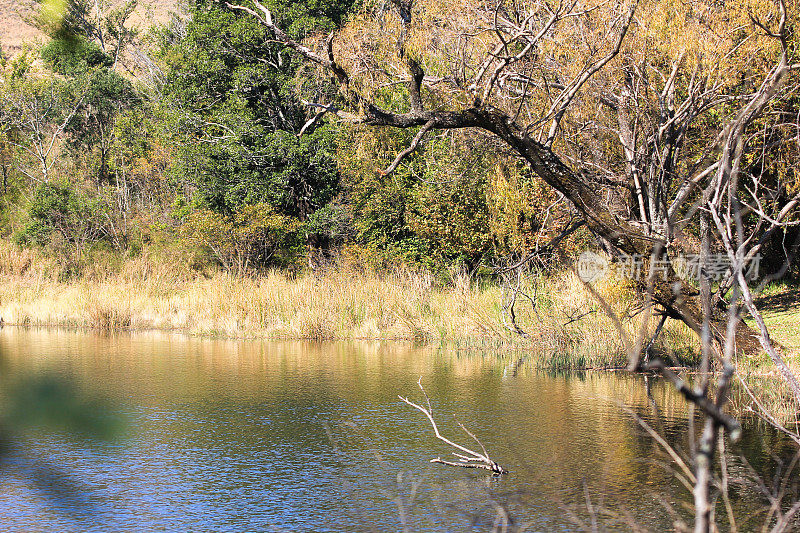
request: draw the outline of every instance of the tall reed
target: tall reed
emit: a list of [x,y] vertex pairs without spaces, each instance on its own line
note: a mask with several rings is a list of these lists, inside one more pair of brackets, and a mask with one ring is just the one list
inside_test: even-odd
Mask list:
[[[614,326],[578,279],[570,272],[528,277],[526,291],[537,296],[535,308],[528,300],[517,305],[519,324],[529,333],[527,340],[507,330],[501,315],[501,287],[491,283],[479,283],[465,274],[454,274],[447,283],[438,282],[430,274],[401,267],[382,274],[344,266],[296,275],[274,271],[250,278],[217,272],[208,277],[144,256],[124,262],[118,269],[105,271],[99,266],[88,275],[66,281],[56,262],[7,244],[0,246],[0,315],[10,324],[77,327],[106,330],[133,329],[176,330],[197,335],[251,338],[334,339],[400,339],[418,342],[445,342],[465,346],[516,347],[543,366],[559,368],[624,366],[626,358]],[[682,363],[694,352],[692,335],[676,323],[668,328],[659,349]],[[617,280],[608,280],[596,287],[623,317],[629,313],[634,294]],[[633,333],[639,326],[635,319],[627,322]]]

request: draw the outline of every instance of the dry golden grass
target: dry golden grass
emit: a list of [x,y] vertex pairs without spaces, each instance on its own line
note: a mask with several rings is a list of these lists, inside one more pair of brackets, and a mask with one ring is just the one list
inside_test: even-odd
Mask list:
[[[800,375],[800,297],[796,286],[777,284],[766,289],[756,302],[762,314],[771,337],[782,346],[782,355],[795,374]],[[779,375],[767,353],[762,353],[757,356],[753,356],[739,362],[739,367],[743,373],[762,376]],[[748,317],[746,320],[752,327],[756,327],[754,321]]]
[[[528,292],[537,294],[537,307],[520,304],[517,310],[520,324],[531,336],[524,340],[504,327],[500,307],[501,289],[494,284],[478,283],[464,275],[454,275],[448,283],[438,285],[431,275],[402,268],[381,275],[344,267],[294,276],[274,271],[258,277],[238,277],[221,271],[208,278],[190,271],[184,266],[167,265],[144,256],[128,261],[112,271],[97,264],[81,277],[64,282],[62,262],[8,244],[0,245],[0,315],[9,324],[107,329],[176,330],[196,335],[249,338],[334,339],[401,339],[419,342],[443,342],[518,347],[535,354],[544,366],[562,368],[624,366],[626,359],[617,331],[579,280],[571,272],[542,278],[531,278]],[[677,361],[685,361],[692,354],[692,335],[677,323],[669,327],[660,348]],[[631,310],[631,293],[625,286],[610,279],[596,287],[622,316]],[[628,320],[625,325],[635,332],[639,320]]]
[[[772,338],[783,346],[782,355],[785,361],[796,376],[800,376],[800,299],[796,286],[778,284],[768,288],[757,301]],[[773,362],[765,352],[757,355],[738,359],[736,368],[756,398],[779,422],[794,430],[800,427],[798,408],[788,387]],[[740,387],[734,399],[736,410],[742,413],[759,410],[744,389]],[[754,327],[754,322],[748,318],[748,323]]]

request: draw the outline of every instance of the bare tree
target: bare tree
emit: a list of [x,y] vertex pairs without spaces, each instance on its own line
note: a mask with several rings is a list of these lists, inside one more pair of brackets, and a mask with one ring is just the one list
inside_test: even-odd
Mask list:
[[83,94],[70,94],[61,84],[55,81],[45,82],[34,79],[23,82],[19,80],[12,80],[0,96],[0,115],[6,129],[11,129],[16,133],[7,137],[9,143],[24,155],[17,163],[17,170],[31,180],[37,182],[50,182],[51,171],[57,160],[58,151],[66,129],[83,102]]
[[[270,11],[256,0],[253,7],[225,4],[254,16],[271,31],[275,39],[333,75],[340,85],[340,92],[328,102],[308,102],[316,111],[314,122],[327,112],[353,124],[420,129],[410,144],[385,171],[392,171],[435,129],[476,128],[500,138],[529,165],[533,172],[567,199],[612,256],[635,256],[660,260],[680,249],[693,248],[683,229],[697,218],[697,205],[709,185],[724,178],[725,159],[740,146],[750,126],[777,97],[789,77],[800,65],[789,61],[790,37],[784,22],[754,20],[739,36],[726,36],[725,55],[702,50],[692,58],[680,53],[664,70],[664,54],[634,54],[624,43],[633,30],[640,45],[647,25],[636,17],[638,3],[521,2],[469,3],[463,13],[436,16],[435,8],[425,1],[394,0],[391,21],[387,9],[376,15],[375,36],[363,29],[363,51],[352,38],[338,45],[348,65],[336,58],[335,31],[323,43],[294,41],[279,27]],[[682,320],[699,335],[703,334],[704,310],[699,291],[670,268],[666,279],[652,279],[651,298],[668,316]],[[749,59],[772,64],[753,91],[728,79],[723,73],[737,53],[763,37],[777,42],[777,51]],[[368,88],[385,85],[390,81],[407,93],[407,109],[397,111],[380,106]],[[741,322],[737,325],[736,348],[743,353],[761,350],[760,333]],[[711,307],[710,334],[719,347],[725,342],[726,314]],[[395,59],[368,55],[381,47],[377,40],[391,38],[396,45]],[[425,27],[414,18],[423,14],[435,35],[424,42],[430,55],[418,51]],[[425,73],[425,61],[435,65],[433,54],[447,63],[433,76]],[[786,9],[782,1],[770,16],[786,21]],[[700,125],[713,117],[718,126],[702,131]],[[603,151],[596,138],[607,144],[616,139],[617,146]],[[756,233],[762,238],[767,227],[761,226]],[[782,217],[793,214],[793,203]]]

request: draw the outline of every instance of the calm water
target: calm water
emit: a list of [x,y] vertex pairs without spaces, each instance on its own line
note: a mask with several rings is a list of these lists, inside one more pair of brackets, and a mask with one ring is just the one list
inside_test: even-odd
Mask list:
[[[90,446],[64,435],[43,433],[27,436],[0,468],[0,531],[305,531],[402,530],[403,524],[420,531],[486,530],[492,526],[498,502],[508,509],[517,523],[530,522],[530,531],[580,531],[577,520],[589,521],[586,502],[627,515],[649,529],[662,530],[672,526],[665,505],[680,510],[690,496],[671,474],[664,456],[620,405],[630,406],[677,446],[686,447],[688,423],[685,403],[661,382],[612,372],[560,377],[498,361],[498,357],[382,343],[241,342],[195,339],[163,334],[140,334],[113,336],[6,328],[0,332],[0,350],[8,376],[44,371],[76,378],[89,393],[111,399],[127,421],[127,437],[108,445]],[[481,438],[492,456],[512,473],[499,479],[474,471],[429,464],[427,460],[450,451],[434,438],[423,415],[397,400],[397,394],[420,398],[416,383],[421,375],[444,433],[469,446],[458,429],[453,414]],[[785,453],[777,437],[746,423],[745,439],[733,452],[746,455],[756,468],[767,468],[770,452]]]

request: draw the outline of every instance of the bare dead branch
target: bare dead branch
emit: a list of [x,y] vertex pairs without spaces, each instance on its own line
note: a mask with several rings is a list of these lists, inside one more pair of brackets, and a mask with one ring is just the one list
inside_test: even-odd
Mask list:
[[566,90],[560,95],[558,99],[554,102],[548,115],[553,116],[545,145],[548,149],[552,145],[560,123],[567,109],[570,105],[579,91],[588,80],[598,72],[619,53],[623,41],[626,35],[634,15],[638,2],[634,2],[623,22],[614,46],[609,54],[589,66],[575,82]]
[[450,466],[488,470],[496,474],[505,474],[509,472],[494,461],[490,459],[482,443],[459,422],[459,426],[480,445],[483,453],[478,453],[456,443],[441,435],[432,414],[432,409],[429,398],[422,385],[421,376],[417,383],[426,400],[427,408],[413,402],[406,397],[398,396],[400,400],[425,414],[432,426],[435,437],[463,453],[452,452],[453,455],[458,458],[458,462],[443,460],[440,456],[429,461],[433,463],[438,463]]
[[394,160],[384,172],[384,175],[388,175],[395,171],[403,159],[415,151],[427,132],[434,126],[435,122],[431,120],[424,125],[419,130],[408,147],[398,154]]

